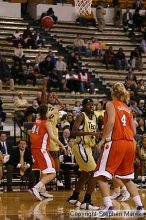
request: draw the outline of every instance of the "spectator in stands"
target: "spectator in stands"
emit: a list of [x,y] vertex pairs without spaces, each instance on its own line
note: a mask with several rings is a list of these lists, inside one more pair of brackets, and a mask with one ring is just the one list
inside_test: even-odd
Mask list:
[[139,12],[139,9],[136,9],[133,15],[133,26],[134,30],[137,29],[141,31],[142,19],[142,18]]
[[67,73],[66,76],[66,86],[70,91],[72,94],[78,93],[80,89],[79,80],[78,79],[78,75],[74,69],[73,69]]
[[37,102],[39,106],[40,106],[40,105],[42,102],[42,93],[43,92],[39,91],[37,93],[37,98],[35,99]]
[[96,10],[96,15],[98,26],[98,31],[103,32],[105,25],[105,17],[104,19],[106,12],[106,11],[103,6],[103,4],[101,1],[100,5],[97,5]]
[[14,104],[16,108],[21,108],[19,109],[23,108],[27,108],[29,105],[28,101],[23,97],[23,92],[21,91],[19,91],[17,97],[15,97],[15,103]]
[[60,160],[61,164],[60,165],[62,170],[63,170],[65,185],[65,189],[70,190],[71,188],[71,171],[74,171],[76,174],[78,170],[78,166],[75,161],[74,156],[72,153],[71,149],[74,144],[74,140],[73,138],[69,138],[68,142],[66,146],[66,150],[67,152],[66,156],[65,154],[60,155]]
[[120,27],[122,16],[122,10],[120,6],[120,3],[116,5],[114,9],[114,15],[113,20],[114,24],[116,27]]
[[53,66],[54,67],[55,67],[57,60],[54,52],[53,51],[49,51],[48,54],[49,55],[51,60],[50,61]]
[[91,46],[92,56],[93,56],[97,57],[95,58],[100,57],[101,53],[100,52],[100,44],[97,38],[94,38],[93,37]]
[[72,113],[67,113],[66,118],[66,120],[69,124],[70,131],[72,129],[74,122],[74,117]]
[[80,84],[80,92],[82,93],[86,93],[88,91],[92,94],[94,94],[95,88],[94,84],[91,80],[90,76],[86,67],[87,66],[82,66],[80,71],[78,75]]
[[58,18],[59,17],[55,16],[55,14],[52,8],[49,8],[47,11],[46,15],[52,17],[52,18],[54,22],[54,24],[56,24],[58,20]]
[[78,60],[76,56],[75,52],[71,52],[71,53],[68,57],[67,62],[68,68],[69,70],[73,69],[78,70],[78,66],[79,66]]
[[0,55],[0,92],[2,89],[2,84],[5,83],[9,82],[10,86],[10,90],[13,91],[14,89],[14,81],[11,74],[10,69],[4,57],[2,57],[1,53]]
[[21,63],[23,59],[24,62],[25,60],[25,58],[23,50],[21,43],[17,43],[19,44],[14,48],[14,57],[13,58],[15,62],[18,61]]
[[146,38],[142,39],[140,46],[140,49],[142,49],[142,52],[146,53]]
[[122,17],[123,23],[124,31],[128,31],[129,28],[133,26],[132,14],[127,7],[125,14],[124,12],[123,17],[123,19]]
[[45,59],[46,60],[44,60],[41,62],[39,64],[40,73],[44,75],[44,76],[48,76],[51,71],[53,70],[54,66],[51,62],[51,59],[49,55],[47,55]]
[[140,100],[139,103],[139,109],[142,111],[143,115],[146,115],[145,101],[146,100]]
[[98,101],[95,106],[95,114],[97,118],[102,115],[103,116],[104,116],[105,110],[103,109],[104,107],[103,101]]
[[118,52],[115,54],[115,69],[120,70],[124,70],[128,68],[128,67],[125,55],[122,48],[119,48]]
[[136,100],[141,100],[142,99],[146,96],[145,87],[142,82],[143,82],[143,80],[139,80],[137,83],[137,87],[135,93]]
[[81,52],[85,52],[86,54],[86,48],[84,44],[85,44],[83,39],[81,38],[80,34],[77,34],[76,38],[74,39],[73,44],[75,51],[77,51],[80,55]]
[[40,72],[39,65],[42,61],[44,61],[45,58],[44,57],[41,52],[42,51],[39,51],[35,58],[35,69],[39,72]]
[[103,62],[106,66],[106,70],[107,69],[109,68],[109,64],[110,64],[114,65],[115,63],[115,58],[114,60],[115,55],[112,47],[111,45],[109,48],[105,50],[105,52],[103,56]]
[[49,93],[51,91],[51,87],[56,88],[58,88],[61,93],[63,90],[63,85],[61,76],[58,75],[56,69],[55,68],[49,73],[48,78],[48,84],[47,89]]
[[25,29],[22,36],[23,40],[23,47],[26,48],[31,48],[29,47],[34,48],[35,48],[35,43],[33,37],[33,35],[31,31],[29,26],[27,26],[26,31]]
[[29,185],[28,187],[29,189],[33,187],[34,183],[33,175],[32,172],[32,168],[33,162],[31,153],[29,148],[28,148],[25,140],[20,139],[20,140],[18,143],[18,147],[14,148],[10,156],[10,158],[7,167],[7,191],[13,191],[12,186],[12,181],[13,173],[17,173],[21,175],[19,176],[23,176],[26,174],[30,175],[29,176]]
[[96,21],[94,17],[93,11],[91,11],[91,14],[83,15],[81,14],[76,20],[77,24],[79,22],[80,25],[85,26],[91,25],[95,27],[96,27]]
[[137,101],[131,100],[130,103],[130,107],[131,111],[134,111],[136,113],[137,117],[143,116],[142,115],[143,113],[142,112],[139,108],[137,104]]
[[139,10],[143,9],[143,1],[141,0],[134,0],[133,4],[133,8],[137,10],[138,9]]
[[25,111],[25,115],[26,121],[30,122],[34,122],[36,120],[38,112],[39,105],[37,101],[37,100],[34,99],[31,106],[28,107]]
[[37,80],[36,82],[36,78],[34,66],[33,66],[30,64],[26,65],[23,66],[24,76],[24,84],[26,85],[28,80],[32,80],[33,86],[36,86]]
[[140,50],[136,47],[132,52],[131,50],[130,59],[130,63],[131,67],[133,70],[138,69],[140,71],[142,71],[143,67],[142,58]]
[[12,40],[14,43],[14,45],[19,45],[17,44],[22,43],[22,35],[19,30],[18,28],[12,35]]
[[1,151],[0,152],[0,186],[1,188],[1,183],[3,175],[3,155]]
[[11,68],[11,73],[15,83],[17,83],[19,85],[24,85],[25,84],[24,81],[25,78],[23,68],[24,63],[22,66],[22,63],[17,60],[13,63],[13,64]]
[[38,32],[36,32],[33,34],[34,46],[35,48],[33,49],[40,47],[45,47],[44,41],[46,40],[41,36],[42,35]]
[[61,56],[59,56],[57,62],[56,61],[56,66],[57,74],[61,77],[63,75],[65,75],[66,71],[66,64],[63,60],[63,57]]
[[79,113],[81,112],[81,105],[80,101],[75,101],[75,102],[72,112],[74,116],[75,114],[75,116]]
[[1,120],[0,124],[3,125],[4,125],[4,123],[6,120],[6,114],[3,110],[3,106],[2,108],[3,103],[1,99],[1,96],[0,99],[0,120]]

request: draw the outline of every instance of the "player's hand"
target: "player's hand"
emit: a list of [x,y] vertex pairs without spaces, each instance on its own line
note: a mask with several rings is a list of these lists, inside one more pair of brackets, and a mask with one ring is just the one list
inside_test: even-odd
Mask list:
[[101,140],[98,144],[97,146],[97,150],[100,154],[102,146],[102,145],[105,143]]

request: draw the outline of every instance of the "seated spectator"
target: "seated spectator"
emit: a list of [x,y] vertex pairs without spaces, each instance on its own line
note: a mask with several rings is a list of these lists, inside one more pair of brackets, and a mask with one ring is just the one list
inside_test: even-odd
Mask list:
[[75,103],[72,111],[74,116],[75,116],[79,113],[81,112],[81,102],[79,101],[75,101]]
[[49,8],[47,11],[46,15],[52,17],[52,18],[54,22],[54,24],[56,24],[58,20],[58,18],[59,17],[55,16],[55,14],[52,8]]
[[49,93],[51,89],[51,87],[59,89],[60,92],[64,91],[63,90],[63,84],[62,79],[57,73],[56,69],[54,69],[49,73],[48,78],[48,82],[47,89]]
[[123,25],[124,31],[128,31],[129,28],[133,27],[132,13],[130,12],[128,8],[127,8],[125,13],[123,15],[122,21],[123,19]]
[[57,73],[61,78],[62,76],[63,75],[66,73],[66,64],[63,60],[63,57],[61,56],[59,56],[57,62],[56,63],[56,67]]
[[84,65],[83,67],[82,65],[81,70],[78,75],[80,84],[80,92],[82,93],[86,93],[88,90],[92,95],[95,91],[95,87],[93,82],[92,82],[89,74],[86,67]]
[[14,89],[14,81],[11,74],[10,69],[4,57],[2,57],[1,53],[0,55],[0,92],[2,89],[3,83],[7,83],[7,81],[10,85],[10,90],[13,91]]
[[124,70],[128,68],[128,67],[125,55],[122,48],[119,48],[118,52],[115,54],[115,69],[120,70]]
[[141,156],[141,179],[142,187],[145,187],[146,185],[145,171],[146,169],[146,136],[144,133],[143,137],[142,146],[140,150]]
[[25,84],[24,81],[25,77],[24,74],[23,65],[24,65],[26,64],[21,65],[23,64],[17,60],[17,61],[14,62],[11,68],[11,74],[14,80],[14,82],[18,84],[19,85],[24,85]]
[[33,100],[32,105],[28,107],[25,111],[25,115],[26,121],[30,122],[34,122],[35,121],[37,117],[38,111],[39,106],[37,100]]
[[35,32],[32,37],[33,37],[34,42],[34,46],[35,48],[33,49],[40,47],[38,48],[42,47],[46,47],[45,46],[44,42],[45,40],[41,35],[39,32]]
[[142,71],[143,68],[142,57],[140,50],[137,48],[135,48],[132,52],[131,50],[130,59],[130,63],[131,67],[133,70],[138,69],[140,71]]
[[40,72],[39,65],[42,61],[44,61],[45,58],[44,57],[41,52],[42,51],[39,51],[35,58],[35,69],[39,72]]
[[32,171],[32,167],[33,163],[32,156],[30,150],[27,146],[26,141],[21,139],[18,143],[18,147],[14,148],[10,156],[10,158],[8,162],[7,169],[7,191],[13,191],[12,186],[12,178],[14,173],[18,173],[19,175],[23,177],[26,174],[30,175],[29,176],[29,185],[28,187],[29,189],[33,187],[34,183],[34,181]]
[[110,46],[108,49],[107,48],[103,57],[103,62],[106,66],[106,70],[107,69],[109,68],[109,64],[110,64],[114,65],[115,63],[114,57],[115,55],[112,47]]
[[12,40],[14,43],[14,45],[19,45],[17,44],[22,43],[22,35],[18,29],[12,34]]
[[4,164],[7,165],[7,163],[9,160],[9,159],[11,152],[12,149],[11,146],[8,145],[7,140],[7,136],[5,132],[1,132],[0,135],[0,184],[1,186],[1,182],[3,175],[3,166]]
[[27,26],[26,31],[25,29],[22,36],[23,40],[23,47],[26,48],[30,48],[30,47],[35,49],[35,45],[32,32],[31,31],[29,26]]
[[35,100],[36,100],[39,106],[40,106],[40,105],[42,102],[42,92],[41,91],[37,91],[37,96]]
[[6,114],[3,110],[3,106],[2,108],[3,103],[0,97],[0,120],[1,120],[0,124],[3,125],[4,125],[4,123],[6,120]]
[[92,56],[99,57],[100,55],[100,44],[98,40],[99,39],[93,38],[92,41],[91,49],[92,47],[91,51],[92,49]]
[[78,165],[76,163],[73,155],[71,149],[74,143],[74,139],[70,138],[68,142],[68,145],[66,147],[67,153],[65,156],[64,154],[60,156],[60,162],[61,162],[60,166],[63,171],[65,183],[65,189],[71,189],[71,178],[70,171],[74,171],[77,172],[78,170]]
[[72,113],[68,113],[66,116],[66,120],[69,124],[70,131],[72,129],[74,122],[74,117]]
[[142,18],[139,12],[139,9],[136,9],[133,15],[133,25],[134,31],[136,29],[141,30],[142,20]]
[[120,27],[122,15],[122,10],[120,6],[120,3],[118,4],[114,7],[114,15],[113,20],[114,24],[116,27]]
[[97,118],[102,115],[104,117],[105,110],[103,110],[104,105],[103,107],[103,101],[99,101],[96,103],[95,110],[96,111],[94,111]]
[[139,103],[139,108],[142,112],[144,116],[146,114],[145,101],[146,100],[140,100]]
[[77,71],[78,69],[78,64],[79,66],[78,60],[76,56],[75,52],[71,52],[71,53],[68,57],[67,62],[68,68],[69,70],[74,69]]
[[15,97],[15,101],[14,104],[16,108],[21,108],[19,109],[23,108],[27,108],[29,106],[28,102],[23,96],[23,92],[21,91],[19,91],[17,97]]
[[136,130],[138,135],[142,135],[146,133],[146,122],[145,117],[141,116],[140,118],[139,116],[139,122]]
[[86,48],[84,44],[85,44],[83,39],[81,38],[80,34],[77,34],[77,35],[73,42],[73,47],[74,45],[75,51],[76,51],[80,54],[82,52],[87,52],[85,51],[86,49]]
[[44,75],[45,76],[49,76],[50,72],[53,70],[54,66],[51,62],[51,59],[49,55],[47,55],[45,59],[46,60],[44,60],[41,62],[39,64],[40,73]]
[[139,80],[137,83],[137,87],[135,93],[136,100],[140,100],[145,98],[146,94],[145,89],[145,87],[143,83],[142,84],[143,80]]
[[131,111],[134,111],[136,113],[137,117],[143,116],[142,115],[143,113],[142,112],[139,108],[136,101],[132,100],[130,102],[130,107]]
[[14,57],[13,58],[15,62],[18,61],[21,63],[21,62],[26,60],[24,54],[22,46],[19,42],[17,46],[16,44],[16,47],[14,49]]
[[91,14],[84,15],[80,15],[76,20],[77,23],[78,21],[80,25],[85,26],[91,25],[92,26],[96,27],[96,21],[94,17],[93,11],[91,11]]
[[139,10],[143,9],[143,1],[141,0],[134,0],[133,5],[133,9],[137,9],[136,10],[138,9]]
[[30,64],[26,66],[26,65],[23,66],[24,76],[24,84],[26,85],[28,81],[28,80],[32,80],[33,87],[34,85],[35,87],[37,82],[36,79],[35,70],[33,66]]
[[72,94],[75,94],[75,92],[78,93],[80,89],[79,78],[78,80],[78,75],[73,68],[72,70],[67,73],[65,77],[67,78],[65,78],[66,80],[66,86],[70,91]]
[[142,40],[140,45],[140,49],[142,49],[142,52],[146,53],[146,39],[145,38],[143,39]]

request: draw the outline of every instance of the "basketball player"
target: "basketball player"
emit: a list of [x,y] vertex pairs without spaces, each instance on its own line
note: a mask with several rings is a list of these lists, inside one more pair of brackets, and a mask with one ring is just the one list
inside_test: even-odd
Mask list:
[[96,171],[93,176],[97,178],[100,190],[102,194],[104,205],[103,211],[104,210],[106,211],[114,209],[110,195],[110,191],[108,183],[108,179],[112,179],[113,175],[118,178],[122,180],[127,189],[136,205],[138,210],[143,210],[143,205],[139,196],[138,191],[134,183],[130,180],[134,178],[134,165],[135,149],[136,145],[135,143],[134,136],[136,133],[135,125],[134,125],[132,113],[128,107],[124,102],[126,102],[128,98],[128,94],[123,84],[121,83],[117,83],[113,85],[112,97],[113,101],[107,102],[106,106],[105,121],[104,129],[102,138],[98,145],[98,150],[100,151],[102,146],[102,150],[99,159],[97,163]]
[[[54,160],[55,164],[56,175],[57,181],[57,186],[62,187],[63,187],[63,184],[61,180],[60,174],[60,170],[59,153],[59,147],[57,143],[56,143],[52,140],[50,140],[50,144],[49,151]],[[53,110],[57,104],[58,105],[62,106],[61,102],[60,102],[55,94],[55,93],[52,92],[48,93],[47,100],[46,99],[47,81],[44,81],[43,96],[43,101],[47,102],[48,106],[48,112],[53,111]],[[58,137],[58,130],[57,125],[59,118],[59,111],[56,111],[55,113],[48,116],[50,122],[51,120],[53,132],[56,137]]]
[[[72,195],[68,200],[69,203],[78,206],[80,206],[81,209],[96,210],[99,208],[91,204],[91,195],[96,185],[96,180],[97,179],[93,178],[93,173],[96,167],[96,164],[92,154],[92,149],[95,145],[96,143],[97,131],[97,119],[94,113],[94,111],[93,100],[89,98],[85,98],[82,103],[83,108],[83,112],[77,115],[76,120],[73,126],[71,134],[74,137],[76,137],[75,142],[76,143],[72,148],[72,153],[74,154],[76,162],[78,163],[81,173],[80,172],[80,177],[77,183],[74,191]],[[84,197],[84,199],[81,204],[79,200],[79,195],[82,188],[87,181],[87,188],[86,193]]]
[[[42,197],[41,196],[45,197],[49,197],[48,195],[46,196],[45,185],[53,179],[55,178],[55,169],[54,162],[51,156],[48,152],[48,151],[50,144],[50,139],[51,139],[61,147],[64,151],[65,153],[65,148],[62,144],[53,133],[52,124],[47,118],[46,113],[47,115],[48,110],[48,106],[44,104],[41,104],[39,108],[39,112],[40,118],[38,118],[34,124],[30,137],[31,143],[32,154],[35,161],[35,168],[40,169],[41,171],[41,176],[40,180],[31,190],[34,195],[37,199],[41,201]],[[51,195],[50,195],[51,198],[53,196]],[[54,113],[56,112],[51,112]]]

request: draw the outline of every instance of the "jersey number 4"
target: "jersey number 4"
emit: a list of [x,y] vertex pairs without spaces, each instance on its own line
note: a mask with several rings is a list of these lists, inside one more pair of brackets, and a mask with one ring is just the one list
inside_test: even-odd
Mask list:
[[126,127],[126,115],[124,114],[121,119],[121,121],[124,127],[125,125]]

